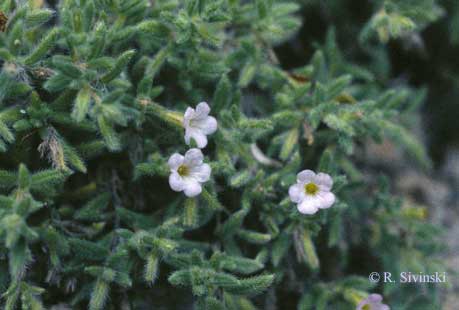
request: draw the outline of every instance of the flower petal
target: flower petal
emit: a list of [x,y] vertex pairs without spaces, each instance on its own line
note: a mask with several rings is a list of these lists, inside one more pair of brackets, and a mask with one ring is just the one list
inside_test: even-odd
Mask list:
[[333,180],[332,180],[331,176],[325,173],[318,173],[315,177],[315,181],[318,186],[322,189],[320,190],[328,191],[332,188],[333,184]]
[[303,214],[307,214],[310,215],[315,214],[318,210],[318,203],[316,199],[305,199],[300,203],[299,203],[297,207],[299,212]]
[[318,206],[320,208],[325,209],[331,207],[335,201],[335,196],[333,193],[329,192],[322,192],[324,193],[319,193],[319,195],[317,195],[317,198],[320,202]]
[[168,164],[171,170],[177,170],[179,166],[183,164],[184,160],[184,156],[180,155],[182,154],[175,153],[169,158],[168,163]]
[[178,173],[174,172],[172,172],[169,177],[169,184],[172,190],[176,191],[178,192],[183,190],[185,186],[185,183],[183,179]]
[[301,183],[305,183],[313,180],[316,174],[311,170],[304,170],[297,174],[297,182]]
[[195,110],[193,109],[194,108],[188,107],[185,112],[184,115],[184,122],[185,128],[189,123],[189,121],[193,118],[195,114]]
[[187,197],[194,197],[200,194],[202,190],[200,183],[195,180],[191,178],[188,178],[185,182],[184,192]]
[[[198,148],[204,148],[207,144],[207,139],[206,135],[201,132],[201,131],[193,129],[190,129],[190,133],[189,136],[194,139]],[[185,134],[185,138],[186,140],[186,136]],[[189,144],[189,143],[190,142],[186,143]]]
[[210,116],[208,116],[203,120],[199,126],[203,133],[207,135],[213,134],[217,129],[217,121],[214,117]]
[[201,165],[203,161],[203,154],[200,149],[194,148],[192,148],[185,153],[184,159],[184,163],[189,167],[192,169],[197,166]]
[[370,294],[367,299],[369,301],[373,303],[378,303],[382,302],[382,298],[383,299],[381,295],[379,294]]
[[207,117],[210,111],[210,109],[209,105],[205,102],[200,102],[196,107],[195,112],[196,110],[195,118],[199,118],[199,119]]
[[303,188],[304,187],[300,184],[295,184],[289,187],[289,194],[291,201],[295,203],[299,203],[305,198],[305,194]]
[[207,182],[210,178],[211,172],[211,166],[205,163],[204,164],[194,167],[191,171],[191,177],[192,177],[196,180],[201,183]]
[[186,128],[184,137],[185,141],[186,144],[189,145],[191,141],[190,142],[191,136],[191,132],[194,130],[190,128]]

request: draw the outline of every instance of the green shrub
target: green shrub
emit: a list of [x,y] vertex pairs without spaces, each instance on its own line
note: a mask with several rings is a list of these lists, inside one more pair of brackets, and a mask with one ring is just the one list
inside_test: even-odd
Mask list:
[[[0,36],[0,289],[4,309],[48,309],[59,304],[75,309],[184,309],[193,304],[198,309],[270,309],[275,305],[282,309],[352,309],[371,292],[380,291],[387,303],[405,309],[432,309],[438,305],[437,289],[417,290],[412,286],[389,283],[378,287],[367,279],[369,271],[394,271],[431,272],[443,270],[433,256],[438,249],[438,229],[426,223],[424,210],[416,206],[404,208],[401,200],[392,194],[388,178],[367,180],[357,155],[368,140],[379,142],[389,136],[425,169],[431,165],[422,147],[402,124],[404,115],[411,116],[426,92],[401,85],[391,86],[387,72],[384,41],[417,31],[443,14],[434,1],[386,1],[374,4],[374,15],[360,31],[359,45],[370,61],[358,63],[337,45],[333,27],[306,65],[287,70],[280,65],[274,48],[296,36],[302,24],[300,12],[320,3],[300,1],[185,0],[65,0],[48,2],[2,0],[0,9],[9,20]],[[203,175],[200,184],[188,190],[188,195],[170,190],[168,159],[175,153],[183,154],[198,144],[196,118],[190,140],[186,142],[183,116],[186,109],[205,101],[219,126],[202,149],[206,169],[211,168],[210,179]],[[300,213],[289,197],[289,189],[296,181],[296,174],[305,169],[326,173],[333,178],[334,206],[310,215]],[[187,176],[192,167],[176,167],[176,175]],[[371,265],[355,267],[355,260]]]

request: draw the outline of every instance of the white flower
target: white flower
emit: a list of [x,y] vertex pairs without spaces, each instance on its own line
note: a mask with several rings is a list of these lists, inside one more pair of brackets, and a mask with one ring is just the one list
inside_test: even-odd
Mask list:
[[211,167],[207,164],[203,162],[203,155],[200,149],[194,148],[187,151],[183,157],[181,154],[175,153],[169,158],[168,163],[171,173],[169,177],[169,183],[171,188],[175,191],[184,191],[185,195],[189,197],[193,197],[199,195],[202,190],[201,183],[207,182],[209,180],[211,172]]
[[184,128],[185,126],[185,141],[188,146],[190,143],[190,138],[193,138],[196,142],[198,148],[204,148],[207,144],[207,139],[206,135],[209,135],[213,133],[217,130],[217,120],[213,117],[208,115],[210,111],[209,105],[205,102],[202,102],[197,105],[195,109],[188,107],[184,114],[183,123]]
[[333,184],[333,180],[328,174],[322,173],[317,174],[310,170],[304,170],[297,174],[297,183],[289,187],[289,195],[292,202],[297,203],[298,211],[304,214],[315,214],[320,209],[330,208],[335,201],[335,195],[330,191]]
[[390,310],[389,306],[382,303],[382,296],[378,294],[370,294],[367,298],[363,300],[357,305],[356,310]]

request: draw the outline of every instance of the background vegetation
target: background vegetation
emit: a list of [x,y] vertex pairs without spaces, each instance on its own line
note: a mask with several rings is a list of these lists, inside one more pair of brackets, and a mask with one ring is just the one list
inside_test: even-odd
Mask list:
[[[352,309],[371,292],[380,293],[393,309],[440,309],[444,301],[437,285],[373,284],[367,278],[372,271],[405,271],[429,273],[446,269],[438,255],[445,252],[441,227],[430,223],[427,209],[413,200],[408,203],[394,192],[396,171],[382,167],[367,146],[382,142],[384,152],[402,152],[403,165],[428,173],[440,166],[449,146],[458,142],[457,117],[459,18],[458,1],[412,0],[357,1],[189,0],[101,0],[23,1],[1,0],[0,9],[8,20],[0,36],[0,287],[4,309],[153,309]],[[184,130],[169,117],[203,101],[207,101],[220,126],[203,153],[212,167],[212,177],[199,197],[191,200],[169,188],[167,159],[175,152],[185,153]],[[303,168],[329,173],[334,179],[335,206],[311,216],[301,215],[288,197],[288,189]],[[429,152],[417,141],[425,137]],[[417,138],[408,128],[422,129]]]

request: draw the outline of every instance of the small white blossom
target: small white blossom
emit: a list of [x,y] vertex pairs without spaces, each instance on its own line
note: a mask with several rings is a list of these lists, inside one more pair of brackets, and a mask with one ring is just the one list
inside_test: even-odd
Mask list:
[[304,214],[315,214],[319,209],[323,209],[331,207],[335,201],[335,196],[331,191],[333,181],[329,174],[323,173],[316,173],[310,170],[304,170],[297,174],[297,183],[289,187],[289,195],[292,202],[297,203],[298,211]]
[[184,114],[183,123],[184,128],[185,126],[185,136],[184,136],[186,144],[189,145],[190,143],[190,138],[194,139],[196,143],[198,148],[204,148],[207,144],[207,135],[214,133],[217,129],[217,121],[213,116],[209,116],[210,108],[206,102],[202,102],[197,105],[195,109],[188,107]]
[[169,158],[168,163],[171,173],[169,177],[169,183],[171,188],[176,192],[184,191],[185,195],[189,197],[193,197],[199,195],[202,190],[201,183],[207,182],[209,180],[211,172],[211,167],[207,164],[203,162],[203,155],[200,149],[194,148],[187,151],[183,157],[181,154],[175,153]]
[[378,294],[370,294],[367,298],[363,300],[357,305],[356,310],[390,310],[390,307],[382,303],[382,296]]

